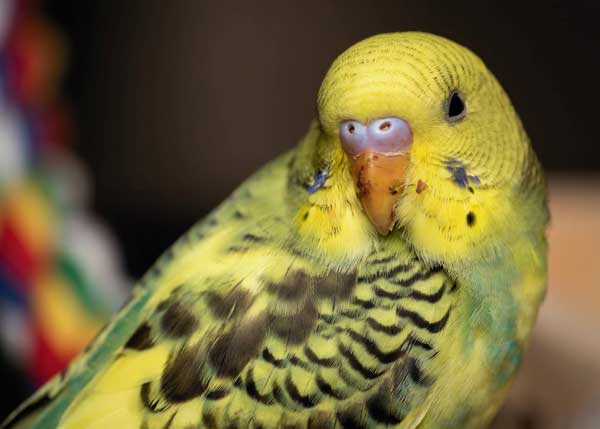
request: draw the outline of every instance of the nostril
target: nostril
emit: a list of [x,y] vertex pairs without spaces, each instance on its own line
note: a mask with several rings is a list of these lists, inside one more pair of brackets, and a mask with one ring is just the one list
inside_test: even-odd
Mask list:
[[391,128],[391,123],[388,121],[384,121],[386,122],[381,123],[379,127],[379,130],[382,131],[389,131]]
[[386,117],[373,120],[366,125],[359,121],[355,120],[348,120],[341,123],[339,127],[339,135],[342,146],[346,153],[356,156],[367,149],[386,154],[401,153],[405,152],[412,143],[412,134],[408,123],[401,119],[396,117]]
[[365,125],[358,121],[354,120],[343,121],[340,125],[339,131],[342,144],[346,152],[355,155],[361,152],[366,139],[366,129]]
[[412,143],[412,134],[408,123],[402,119],[395,117],[377,118],[368,124],[367,138],[369,146],[374,149],[383,153],[402,153],[406,151]]

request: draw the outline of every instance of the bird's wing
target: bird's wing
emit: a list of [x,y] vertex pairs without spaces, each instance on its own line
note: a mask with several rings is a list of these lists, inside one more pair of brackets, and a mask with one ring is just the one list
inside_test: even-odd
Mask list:
[[136,427],[145,428],[221,427],[308,428],[412,427],[426,410],[428,395],[436,379],[433,363],[437,355],[436,338],[445,328],[450,316],[452,285],[443,272],[426,267],[414,260],[390,261],[380,251],[371,260],[369,270],[353,273],[316,273],[293,257],[281,262],[282,277],[263,279],[261,291],[256,293],[235,278],[203,279],[204,285],[185,283],[163,298],[118,352],[108,368],[99,375],[67,412],[60,428]]
[[172,287],[172,282],[205,268],[207,262],[197,264],[193,257],[199,254],[213,254],[212,249],[227,241],[232,230],[240,230],[239,225],[244,223],[250,215],[264,209],[264,204],[279,208],[283,207],[280,200],[273,204],[271,200],[283,195],[287,180],[287,172],[288,164],[293,152],[288,152],[268,164],[251,177],[218,208],[206,218],[196,225],[161,257],[133,289],[131,298],[111,321],[70,365],[66,370],[54,377],[23,403],[0,424],[1,428],[53,429],[57,427],[67,409],[80,395],[85,387],[114,360],[115,356],[128,340],[147,314],[153,311],[153,297],[160,296],[160,291]]
[[[47,386],[13,416],[14,427],[80,429],[116,427],[139,428],[229,427],[250,428],[308,428],[415,427],[428,409],[430,392],[435,385],[439,339],[448,335],[454,286],[442,269],[427,267],[398,240],[388,240],[357,269],[349,272],[324,271],[321,264],[306,255],[286,248],[281,236],[288,223],[271,216],[269,225],[253,219],[252,186],[235,194],[232,202],[181,240],[148,275],[130,303],[67,374]],[[275,190],[257,186],[255,191],[283,195]]]

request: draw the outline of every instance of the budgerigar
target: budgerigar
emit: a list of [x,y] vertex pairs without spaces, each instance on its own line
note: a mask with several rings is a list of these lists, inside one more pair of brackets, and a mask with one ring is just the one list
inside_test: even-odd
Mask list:
[[548,220],[543,174],[523,128],[505,92],[480,59],[469,50],[440,36],[411,32],[377,35],[352,46],[333,62],[318,93],[318,116],[296,148],[261,169],[172,247],[137,285],[130,301],[70,368],[45,386],[8,418],[4,427],[39,429],[271,428],[294,429],[420,428],[451,429],[485,428],[505,398],[533,325],[546,287],[546,227]]

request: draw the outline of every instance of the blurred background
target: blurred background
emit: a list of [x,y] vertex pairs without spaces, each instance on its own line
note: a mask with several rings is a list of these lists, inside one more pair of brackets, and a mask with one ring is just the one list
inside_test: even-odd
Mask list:
[[0,414],[5,415],[37,384],[59,369],[82,347],[124,297],[129,286],[181,234],[228,195],[245,178],[266,161],[296,144],[314,115],[316,90],[331,61],[344,49],[363,38],[380,32],[418,30],[441,34],[469,47],[482,57],[510,95],[549,176],[552,223],[550,230],[550,288],[530,350],[508,403],[494,425],[498,429],[600,428],[600,261],[596,248],[600,233],[600,147],[597,136],[600,60],[598,55],[600,6],[593,2],[514,2],[354,1],[252,2],[130,0],[124,1],[1,0],[0,5],[2,103],[0,114],[0,274],[3,398]]

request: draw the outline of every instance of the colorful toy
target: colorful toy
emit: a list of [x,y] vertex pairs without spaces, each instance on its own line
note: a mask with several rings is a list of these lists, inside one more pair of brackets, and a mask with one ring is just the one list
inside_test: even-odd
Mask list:
[[56,30],[39,14],[36,2],[3,0],[0,4],[0,321],[0,343],[3,352],[7,353],[30,374],[33,384],[40,384],[59,371],[89,342],[124,298],[127,282],[120,270],[116,247],[105,228],[87,209],[88,181],[83,168],[70,152],[72,125],[66,104],[59,98],[59,84],[65,62],[65,46]]

